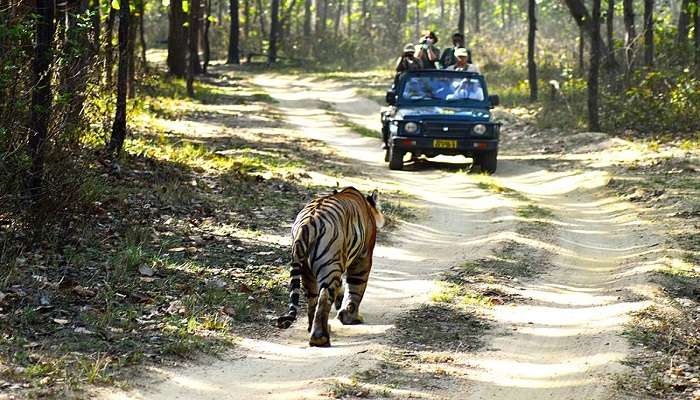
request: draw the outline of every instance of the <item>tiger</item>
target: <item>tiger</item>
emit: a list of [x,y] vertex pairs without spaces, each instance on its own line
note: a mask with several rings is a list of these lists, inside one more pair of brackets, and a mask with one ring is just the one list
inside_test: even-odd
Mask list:
[[378,204],[378,194],[376,190],[366,197],[354,187],[348,187],[311,201],[298,214],[292,227],[292,258],[290,266],[289,300],[288,311],[277,319],[277,326],[286,330],[296,319],[299,308],[300,288],[302,284],[307,300],[308,330],[310,334],[309,345],[313,347],[330,347],[330,334],[328,320],[332,304],[339,311],[338,318],[345,326],[364,322],[358,311],[364,294],[372,265],[372,259],[378,230],[384,226],[385,219]]

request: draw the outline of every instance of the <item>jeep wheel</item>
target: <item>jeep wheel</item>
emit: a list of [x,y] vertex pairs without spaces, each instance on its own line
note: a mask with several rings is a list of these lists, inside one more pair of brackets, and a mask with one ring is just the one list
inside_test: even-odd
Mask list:
[[497,166],[497,149],[492,151],[488,151],[475,154],[474,163],[480,166],[482,172],[489,174],[495,173]]
[[404,153],[391,145],[388,151],[389,159],[389,168],[392,170],[403,170],[403,161]]

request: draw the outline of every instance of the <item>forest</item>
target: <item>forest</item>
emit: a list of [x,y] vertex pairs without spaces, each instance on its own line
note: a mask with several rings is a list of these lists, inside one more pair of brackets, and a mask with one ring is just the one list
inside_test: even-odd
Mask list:
[[[426,31],[436,32],[440,49],[452,47],[451,36],[459,31],[501,106],[493,112],[504,123],[505,173],[491,177],[466,173],[466,166],[418,169],[421,185],[458,175],[480,197],[511,210],[517,221],[512,234],[546,244],[566,229],[568,199],[525,189],[535,181],[517,180],[514,164],[546,170],[552,179],[539,183],[541,191],[567,174],[597,183],[592,171],[608,174],[602,191],[635,206],[651,227],[640,234],[656,244],[618,241],[618,251],[648,247],[649,252],[610,256],[616,265],[640,257],[637,268],[654,258],[661,266],[644,279],[660,288],[653,307],[628,310],[618,333],[636,351],[619,350],[631,371],[614,378],[616,390],[631,397],[700,399],[700,257],[698,183],[700,140],[700,0],[0,0],[0,398],[113,398],[94,393],[94,387],[125,387],[130,369],[144,365],[172,366],[241,347],[250,338],[276,336],[269,317],[284,310],[287,295],[289,227],[305,202],[342,184],[368,191],[379,187],[390,228],[378,241],[394,247],[412,221],[430,221],[434,197],[454,195],[437,186],[432,196],[410,188],[412,183],[359,166],[349,150],[323,137],[336,135],[328,127],[371,141],[379,152],[378,127],[358,117],[365,108],[377,111],[366,119],[376,122],[395,74],[396,61],[407,43],[417,44]],[[449,318],[476,343],[498,324],[471,308],[498,309],[511,295],[470,287],[476,282],[517,287],[549,275],[529,269],[522,242],[505,241],[491,260],[465,250],[479,259],[443,262],[464,269],[438,282],[443,294],[431,297],[461,304],[389,318],[404,349],[375,366],[322,389],[323,395],[338,398],[402,398],[441,391],[416,385],[425,378],[440,387],[445,370],[426,372],[426,349],[454,339],[430,336],[405,320]],[[583,392],[582,398],[604,398],[601,393],[571,383],[571,392],[552,392],[555,399]],[[634,224],[611,225],[582,226],[580,230],[616,235]],[[587,193],[576,200],[583,206],[613,207],[599,195]],[[606,295],[637,304],[637,289],[619,295],[605,283]],[[562,261],[554,250],[533,256],[542,266]],[[259,398],[273,398],[283,392],[271,378]],[[523,271],[504,274],[493,262],[525,264]],[[362,107],[343,106],[342,97],[361,102]],[[312,99],[288,97],[318,92],[325,95]],[[605,220],[617,221],[619,214],[611,208]],[[484,345],[476,345],[451,351],[477,351]],[[417,339],[403,336],[418,329]]]

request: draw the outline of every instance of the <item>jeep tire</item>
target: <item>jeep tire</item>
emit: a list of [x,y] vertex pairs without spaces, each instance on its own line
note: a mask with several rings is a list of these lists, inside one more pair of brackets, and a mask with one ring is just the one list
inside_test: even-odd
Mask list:
[[389,168],[392,170],[403,170],[403,163],[404,153],[398,149],[394,146],[390,146],[388,150],[389,160]]
[[490,174],[494,174],[497,168],[497,150],[493,150],[491,151],[486,151],[478,153],[474,155],[474,163],[480,166],[481,171]]

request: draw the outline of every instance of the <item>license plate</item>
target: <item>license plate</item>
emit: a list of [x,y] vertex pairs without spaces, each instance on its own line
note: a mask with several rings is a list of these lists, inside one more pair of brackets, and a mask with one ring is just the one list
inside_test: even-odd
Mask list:
[[433,147],[436,148],[456,149],[457,147],[457,141],[455,140],[439,140],[435,139],[437,140],[433,140]]

